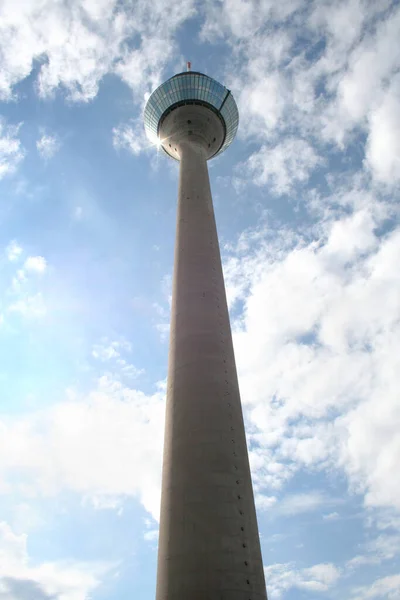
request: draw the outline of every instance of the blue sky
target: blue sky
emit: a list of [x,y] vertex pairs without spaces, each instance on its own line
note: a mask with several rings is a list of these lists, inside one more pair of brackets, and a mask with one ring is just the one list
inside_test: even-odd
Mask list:
[[237,139],[227,152],[209,164],[244,408],[268,592],[271,600],[400,599],[400,414],[399,409],[400,361],[399,195],[400,181],[400,3],[368,0],[325,1],[281,0],[171,0],[166,11],[164,2],[101,0],[3,0],[0,9],[0,600],[117,600],[154,598],[161,462],[178,165],[157,152],[144,137],[141,113],[151,90],[184,67],[186,61],[230,87],[237,101],[241,120]]

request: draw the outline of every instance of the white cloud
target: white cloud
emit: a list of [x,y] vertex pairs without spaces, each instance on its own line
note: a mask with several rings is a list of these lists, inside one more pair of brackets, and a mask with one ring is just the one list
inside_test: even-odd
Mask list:
[[26,259],[26,260],[24,264],[24,268],[28,271],[31,271],[36,272],[40,274],[44,273],[47,267],[47,262],[45,258],[41,256],[31,256]]
[[14,173],[24,156],[24,152],[22,148],[20,140],[17,138],[19,127],[8,125],[0,117],[0,180],[6,175]]
[[83,497],[82,501],[82,505],[85,506],[89,505],[96,510],[110,510],[117,511],[117,514],[123,514],[119,512],[124,510],[122,506],[123,502],[122,498],[119,496],[97,494],[91,494]]
[[377,27],[371,36],[366,35],[358,46],[356,46],[350,57],[347,71],[338,86],[338,97],[340,114],[351,122],[360,120],[367,115],[369,110],[385,89],[385,84],[398,68],[399,58],[392,50],[392,45],[398,34],[400,22],[400,10],[393,10]]
[[269,595],[273,598],[281,598],[285,592],[293,588],[301,589],[321,593],[326,592],[337,583],[341,574],[339,569],[331,563],[326,563],[318,564],[308,568],[300,569],[296,569],[290,564],[280,564],[279,563],[265,567],[265,574],[267,587]]
[[368,551],[372,553],[376,553],[382,560],[388,560],[397,557],[400,551],[400,535],[394,535],[382,534],[372,541],[368,542],[367,547]]
[[113,144],[115,148],[129,150],[133,155],[138,155],[145,150],[150,148],[151,145],[145,134],[142,118],[137,118],[139,119],[129,121],[129,123],[122,124],[113,129]]
[[[310,16],[309,22],[312,28],[315,28],[319,33],[327,35],[328,46],[331,54],[335,51],[336,53],[349,52],[355,43],[359,40],[365,21],[368,17],[365,10],[365,5],[358,0],[351,0],[346,2],[330,2],[316,3]],[[328,63],[325,68],[328,69]],[[333,65],[329,65],[332,69]],[[326,57],[324,62],[327,62]]]
[[[244,311],[234,326],[234,338],[242,395],[248,423],[250,442],[257,442],[250,452],[256,491],[270,496],[301,468],[336,468],[346,472],[351,490],[363,494],[368,506],[400,508],[400,478],[395,464],[400,451],[398,403],[400,340],[398,314],[400,282],[397,258],[400,254],[400,229],[395,229],[378,238],[377,230],[393,208],[381,204],[367,192],[343,192],[338,190],[334,202],[355,203],[352,215],[331,217],[315,229],[308,229],[305,234],[287,235],[274,228],[272,237],[262,222],[259,231],[249,235],[231,266],[230,280],[241,276],[245,283],[237,292],[244,303]],[[324,206],[329,200],[322,198],[318,201]]]
[[159,516],[160,482],[164,419],[164,392],[157,392],[150,396],[124,386],[118,380],[105,376],[99,379],[97,388],[85,399],[79,397],[55,405],[50,409],[9,420],[0,425],[0,448],[7,448],[7,452],[0,452],[0,474],[4,482],[17,485],[16,474],[23,478],[24,484],[35,493],[50,495],[65,490],[70,490],[98,503],[129,496],[136,496],[156,520]]
[[360,128],[368,128],[367,117],[382,100],[387,91],[388,83],[399,66],[399,59],[391,49],[398,32],[400,13],[394,2],[376,3],[355,1],[331,3],[323,6],[316,4],[310,19],[311,28],[315,28],[315,34],[326,34],[326,49],[316,62],[308,61],[308,78],[314,89],[322,82],[329,95],[324,103],[314,100],[314,130],[326,140],[333,140],[343,148],[351,141],[351,132]]
[[382,101],[371,113],[369,117],[370,128],[366,153],[367,161],[374,175],[377,180],[388,184],[400,181],[400,78],[396,77]]
[[0,6],[0,97],[7,99],[13,97],[15,85],[30,75],[35,63],[38,68],[37,89],[41,97],[48,97],[61,87],[71,101],[89,101],[96,96],[101,79],[108,73],[118,73],[131,87],[137,100],[141,102],[145,91],[159,82],[162,71],[174,48],[173,36],[176,30],[194,11],[192,0],[173,1],[166,12],[164,2],[156,1],[150,4],[144,0],[135,1],[129,0],[122,5],[115,0],[102,0],[96,3],[92,0],[73,0],[68,3],[45,0],[39,4],[34,0],[28,0],[21,5],[16,6],[13,0],[5,0]]
[[[378,511],[374,511],[374,516],[373,521],[376,525],[378,531],[396,530],[400,530],[400,515],[395,509],[391,508],[381,509],[377,515],[376,512]],[[370,524],[372,522],[372,518],[369,521]]]
[[349,571],[368,565],[375,565],[380,564],[381,561],[378,556],[374,555],[357,555],[349,560],[346,564],[346,566]]
[[124,359],[120,359],[122,358],[116,360],[119,370],[119,372],[122,376],[126,376],[130,379],[134,379],[143,374],[145,371],[144,369],[135,367],[133,364],[129,363]]
[[340,576],[340,570],[332,564],[328,563],[321,564],[315,565],[314,566],[303,570],[303,573],[315,579],[325,585],[329,586],[333,584],[337,581]]
[[44,317],[47,311],[45,303],[42,294],[39,292],[35,294],[23,296],[23,297],[18,299],[14,302],[9,305],[8,310],[11,312],[17,313],[26,318],[40,318]]
[[14,261],[18,260],[18,259],[21,255],[23,251],[22,247],[14,240],[9,243],[6,249],[6,255],[8,259],[9,260],[13,262]]
[[11,288],[13,292],[18,293],[22,288],[26,282],[27,280],[26,272],[22,269],[18,269],[15,274],[12,280],[12,284]]
[[60,142],[56,135],[51,135],[43,134],[41,138],[36,142],[36,146],[39,153],[41,157],[47,160],[52,158],[56,154],[60,148]]
[[121,353],[129,353],[132,349],[131,344],[125,340],[115,341],[111,341],[107,338],[103,338],[102,342],[93,346],[91,354],[94,358],[102,363],[107,363],[108,369],[112,371],[112,374],[107,373],[107,376],[116,378],[117,379],[125,378],[134,379],[144,373],[143,369],[138,368],[134,365],[130,363],[124,358],[121,357]]
[[258,511],[267,511],[276,504],[277,498],[273,496],[269,497],[266,496],[262,494],[255,494],[255,501],[256,507]]
[[156,323],[156,328],[160,335],[161,340],[165,342],[169,339],[170,329],[170,324],[168,323]]
[[34,57],[43,57],[38,82],[39,93],[43,96],[49,96],[59,85],[63,85],[72,100],[89,100],[96,95],[99,81],[111,66],[124,35],[126,26],[123,17],[111,17],[115,4],[114,0],[102,2],[103,20],[92,27],[90,12],[75,2],[68,6],[61,3],[45,2],[39,5],[33,1],[27,2],[17,8],[12,1],[6,0],[2,5],[0,16],[2,24],[2,77],[0,88],[5,99],[11,97],[13,86],[31,73]]
[[35,530],[45,522],[44,515],[40,508],[36,506],[34,507],[31,502],[22,501],[14,504],[12,515],[10,522],[11,527],[17,532],[23,532],[27,533]]
[[99,344],[94,344],[91,353],[94,358],[102,362],[108,362],[113,361],[115,365],[117,365],[120,371],[125,374],[129,372],[136,375],[140,374],[142,371],[136,368],[121,357],[121,354],[126,353],[130,353],[132,349],[132,345],[124,339],[111,341],[106,337],[104,337]]
[[93,347],[92,354],[93,357],[102,361],[108,361],[111,359],[119,357],[119,353],[115,347],[111,344],[106,346],[102,345],[96,345]]
[[327,521],[335,521],[339,519],[340,517],[339,513],[335,512],[333,512],[325,515],[323,515],[323,519]]
[[249,82],[243,87],[238,95],[238,103],[243,125],[242,126],[241,135],[255,134],[259,137],[266,137],[272,134],[275,128],[279,127],[281,121],[283,117],[289,91],[284,77],[278,73],[272,73],[266,75],[261,79],[257,73],[256,77],[252,74]]
[[363,545],[364,554],[357,555],[347,562],[347,568],[352,570],[365,565],[378,565],[385,561],[389,561],[398,556],[400,551],[400,536],[393,534],[382,534]]
[[15,535],[6,522],[0,522],[0,555],[3,563],[7,560],[13,563],[15,562],[20,563],[26,561],[26,535]]
[[74,210],[73,213],[74,218],[79,221],[80,220],[82,219],[83,213],[83,209],[81,206],[77,206]]
[[290,192],[294,184],[307,182],[309,175],[322,160],[316,153],[312,146],[303,140],[291,138],[287,138],[282,142],[272,147],[262,145],[261,149],[251,155],[244,165],[246,179],[251,179],[256,185],[269,185],[273,192],[279,195]]
[[[18,314],[29,319],[43,318],[47,311],[46,303],[42,292],[39,287],[39,280],[35,275],[42,275],[47,269],[47,262],[45,258],[41,256],[28,256],[24,262],[23,267],[16,269],[12,277],[10,285],[5,290],[4,296],[8,313]],[[22,248],[15,242],[11,242],[6,249],[6,254],[11,263],[19,259],[23,252]]]
[[146,541],[153,542],[158,540],[159,532],[159,530],[157,529],[151,529],[153,530],[146,531],[144,534],[144,538]]
[[214,41],[217,38],[226,35],[231,35],[233,39],[238,38],[246,39],[252,37],[258,32],[263,29],[266,23],[278,23],[286,20],[296,11],[301,4],[300,0],[283,0],[277,3],[272,0],[266,0],[261,3],[244,0],[225,0],[224,2],[216,3],[209,0],[206,3],[206,19],[202,29],[201,35],[202,39]]
[[279,500],[275,508],[276,513],[286,516],[292,516],[308,512],[313,512],[322,507],[332,502],[332,500],[328,499],[320,491],[311,491],[313,492],[299,493],[288,495]]
[[26,534],[16,535],[7,523],[0,522],[0,555],[1,565],[0,598],[7,600],[23,600],[27,598],[34,598],[38,600],[50,600],[56,597],[62,600],[85,600],[90,592],[99,587],[101,580],[112,567],[111,565],[96,563],[81,563],[73,561],[33,563],[28,556],[27,547],[27,538]]
[[352,599],[355,600],[365,600],[371,598],[380,598],[390,600],[397,600],[400,595],[400,574],[397,574],[377,579],[369,585],[356,588],[353,592]]
[[[390,184],[398,181],[398,86],[395,82],[400,64],[400,57],[393,50],[397,42],[400,19],[400,9],[395,2],[376,3],[357,0],[319,3],[289,2],[278,3],[234,0],[219,3],[209,2],[205,5],[206,18],[202,34],[207,39],[224,38],[231,47],[230,69],[225,78],[238,101],[241,118],[240,137],[261,143],[261,148],[254,153],[254,176],[259,184],[271,186],[275,192],[286,191],[289,181],[306,181],[310,173],[322,163],[318,157],[331,156],[332,142],[343,150],[351,149],[351,160],[364,153],[364,141],[359,141],[356,149],[353,142],[363,133],[368,137],[366,165],[377,180]],[[276,22],[266,33],[265,21]]]

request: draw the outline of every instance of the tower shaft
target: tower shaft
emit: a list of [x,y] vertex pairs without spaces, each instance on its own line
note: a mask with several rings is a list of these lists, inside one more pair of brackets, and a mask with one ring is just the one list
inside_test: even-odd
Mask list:
[[206,149],[197,144],[183,141],[179,144],[180,169],[168,380],[157,586],[157,600],[266,600],[265,584],[245,434],[219,247],[206,160]]

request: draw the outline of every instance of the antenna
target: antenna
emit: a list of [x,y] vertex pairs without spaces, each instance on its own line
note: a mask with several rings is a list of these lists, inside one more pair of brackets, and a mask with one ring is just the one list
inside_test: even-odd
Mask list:
[[191,70],[191,63],[189,60],[187,63],[187,72],[190,72]]

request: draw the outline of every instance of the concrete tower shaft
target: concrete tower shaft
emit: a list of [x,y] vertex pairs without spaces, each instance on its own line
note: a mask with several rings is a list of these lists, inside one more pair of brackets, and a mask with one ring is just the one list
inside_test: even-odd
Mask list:
[[205,150],[196,143],[181,141],[179,148],[181,158],[171,326],[159,548],[158,563],[157,600],[266,600],[265,584],[240,398],[215,220],[209,182]]
[[183,99],[169,98],[175,88],[169,81],[154,92],[148,103],[147,129],[157,130],[160,143],[170,156],[180,161],[180,166],[166,414],[156,600],[267,600],[244,426],[218,240],[207,166],[207,160],[221,151],[230,143],[237,128],[237,110],[229,91],[200,73],[198,89],[187,88],[182,74],[177,76]]

